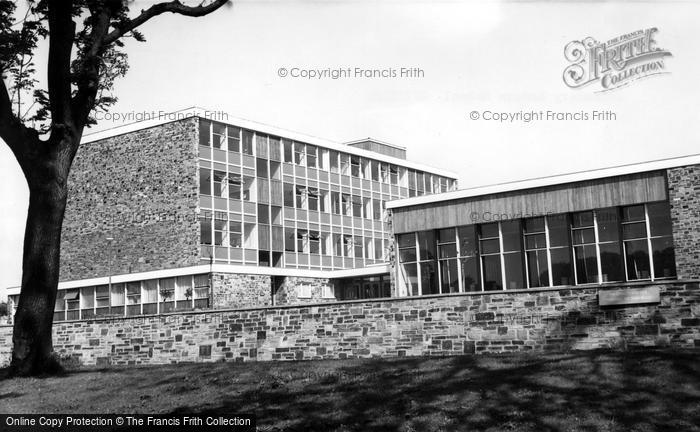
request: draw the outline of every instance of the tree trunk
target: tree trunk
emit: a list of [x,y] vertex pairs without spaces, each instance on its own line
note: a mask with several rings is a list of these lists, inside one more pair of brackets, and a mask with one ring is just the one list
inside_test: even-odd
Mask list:
[[33,165],[31,175],[26,175],[30,191],[28,213],[24,240],[22,286],[18,305],[14,320],[12,359],[10,369],[13,374],[21,376],[48,374],[60,372],[61,368],[57,360],[52,354],[52,328],[59,273],[60,240],[67,195],[66,179],[68,171],[66,157],[58,152],[48,152],[40,156],[44,160]]

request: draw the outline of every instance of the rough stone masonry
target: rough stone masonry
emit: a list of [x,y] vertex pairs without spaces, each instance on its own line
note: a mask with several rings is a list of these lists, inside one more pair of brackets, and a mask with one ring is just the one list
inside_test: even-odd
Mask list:
[[[690,348],[700,346],[700,287],[697,281],[656,284],[661,294],[659,304],[601,308],[598,304],[598,292],[616,287],[548,289],[490,294],[481,293],[370,300],[234,310],[220,310],[85,321],[62,322],[54,325],[54,349],[61,357],[72,357],[86,365],[160,364],[178,362],[294,360],[433,355],[438,356],[510,351],[621,348],[633,346],[670,346]],[[3,325],[0,329],[0,356],[2,364],[9,361],[12,327]]]

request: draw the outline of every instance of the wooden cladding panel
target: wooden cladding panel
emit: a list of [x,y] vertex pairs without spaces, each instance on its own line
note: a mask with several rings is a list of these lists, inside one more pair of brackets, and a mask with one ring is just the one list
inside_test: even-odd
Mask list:
[[442,228],[511,219],[588,210],[601,208],[667,200],[666,180],[664,171],[652,172],[573,183],[477,197],[466,198],[394,209],[393,221],[395,233],[400,233]]

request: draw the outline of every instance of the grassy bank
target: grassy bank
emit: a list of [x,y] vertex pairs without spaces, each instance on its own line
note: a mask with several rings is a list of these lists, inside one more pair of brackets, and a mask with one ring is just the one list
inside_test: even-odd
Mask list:
[[214,414],[256,412],[260,431],[328,431],[381,430],[414,431],[489,430],[538,431],[617,431],[700,430],[700,352],[650,351],[623,353],[587,352],[493,356],[270,363],[218,363],[74,370],[61,377],[43,378],[3,378],[0,382],[0,413],[175,413],[192,412]]

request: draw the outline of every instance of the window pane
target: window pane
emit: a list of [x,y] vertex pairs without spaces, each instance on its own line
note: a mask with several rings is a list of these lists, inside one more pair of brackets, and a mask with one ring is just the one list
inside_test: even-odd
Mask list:
[[619,220],[617,208],[610,208],[596,211],[596,219],[598,227],[599,242],[615,241],[619,241]]
[[668,203],[664,202],[659,203],[655,203],[647,205],[651,236],[661,236],[672,235],[672,226],[670,214],[670,209]]
[[452,228],[448,228],[450,229],[444,229],[438,230],[438,242],[441,243],[454,243],[456,240],[455,234],[455,230]]
[[203,146],[210,146],[210,125],[211,123],[205,120],[199,119],[199,144]]
[[595,233],[593,228],[588,228],[584,229],[576,229],[572,231],[573,241],[574,245],[585,244],[590,244],[595,243]]
[[499,234],[498,223],[490,223],[488,224],[483,224],[479,226],[481,238],[498,238]]
[[561,215],[547,216],[547,222],[549,234],[550,247],[565,246],[569,246],[570,240],[569,222],[567,214],[559,214]]
[[243,133],[243,149],[242,149],[244,154],[253,155],[253,133],[252,131],[244,130]]
[[435,259],[436,255],[436,247],[435,234],[433,230],[424,231],[418,232],[419,257],[421,261]]
[[484,280],[483,284],[486,291],[495,290],[502,290],[503,288],[502,281],[500,256],[482,256],[483,270],[483,276]]
[[589,211],[585,212],[574,213],[572,216],[572,227],[591,227],[594,225],[593,220],[593,212]]
[[413,262],[417,260],[416,251],[415,252],[415,247],[411,248],[405,248],[399,249],[399,261],[402,262]]
[[535,233],[544,232],[545,230],[544,217],[538,217],[536,218],[526,219],[524,222],[524,231],[527,233]]
[[625,247],[625,255],[627,267],[627,276],[628,280],[646,279],[650,278],[650,267],[647,240],[635,240],[633,241],[627,241],[624,243]]
[[455,293],[459,291],[458,281],[457,260],[455,259],[448,260],[444,260],[439,262],[441,274],[441,293]]
[[285,228],[285,251],[291,252],[295,252],[296,239],[295,230],[292,228]]
[[639,223],[623,224],[623,237],[625,240],[630,239],[646,239],[647,235],[646,230],[646,224],[642,222],[643,223]]
[[211,195],[211,184],[210,169],[206,168],[200,168],[200,174],[199,178],[200,182],[200,194]]
[[462,283],[463,289],[467,292],[472,292],[481,291],[479,284],[479,276],[478,259],[475,257],[469,257],[467,258],[461,258],[460,260],[462,268]]
[[434,294],[439,294],[438,283],[438,278],[435,266],[435,261],[432,262],[423,262],[420,264],[421,268],[421,287],[423,295]]
[[573,283],[573,272],[571,262],[571,256],[568,248],[556,248],[550,250],[553,285],[555,286],[562,285],[569,285]]
[[497,239],[494,239],[490,240],[482,240],[481,243],[481,253],[486,254],[499,253],[500,251],[500,247],[499,240]]
[[257,158],[256,161],[257,176],[263,178],[268,178],[268,168],[267,159]]
[[589,245],[585,246],[575,246],[574,248],[576,269],[577,284],[596,283],[598,278],[597,258],[595,245]]
[[527,252],[528,268],[528,278],[530,287],[544,287],[549,286],[549,274],[547,256],[546,250],[540,250],[538,251],[533,251]]
[[506,282],[506,289],[520,289],[525,288],[522,257],[521,253],[509,253],[504,255],[505,272]]
[[413,296],[418,295],[418,285],[417,268],[417,264],[413,263],[414,264],[402,264],[400,267],[400,276],[403,280],[403,283],[407,288],[408,295],[412,295]]
[[542,234],[534,234],[526,235],[526,249],[537,249],[546,248],[546,237],[544,233]]
[[288,140],[284,140],[284,162],[289,163],[293,163],[293,159],[292,142]]
[[519,220],[515,221],[510,221],[501,223],[501,227],[503,238],[503,252],[515,251],[519,251],[522,249],[521,242],[522,237],[521,234],[520,221]]
[[400,248],[405,247],[415,247],[415,237],[414,233],[410,233],[406,234],[401,234],[397,236],[398,238],[398,245]]
[[676,276],[674,249],[673,240],[671,237],[664,237],[662,238],[656,238],[651,240],[653,257],[654,273],[656,278],[668,278]]
[[621,253],[620,244],[618,243],[612,243],[608,244],[603,244],[599,246],[600,251],[602,280],[603,282],[614,281],[623,281],[623,277]]
[[95,294],[94,287],[86,287],[81,289],[80,296],[82,300],[82,308],[94,308],[94,302]]
[[439,253],[439,258],[448,258],[457,257],[457,252],[456,245],[457,244],[454,243],[450,244],[438,245]]
[[474,226],[465,226],[458,228],[458,235],[460,243],[460,252],[461,256],[475,256],[477,253],[476,235]]
[[632,221],[645,221],[645,216],[644,205],[637,205],[633,206],[623,207],[622,211],[623,215],[623,221],[627,222]]
[[284,188],[283,192],[284,196],[284,206],[289,207],[294,207],[295,205],[295,189],[293,185],[288,183],[284,183],[283,188]]
[[200,218],[200,226],[201,244],[208,245],[212,245],[212,233],[211,220],[208,218]]

